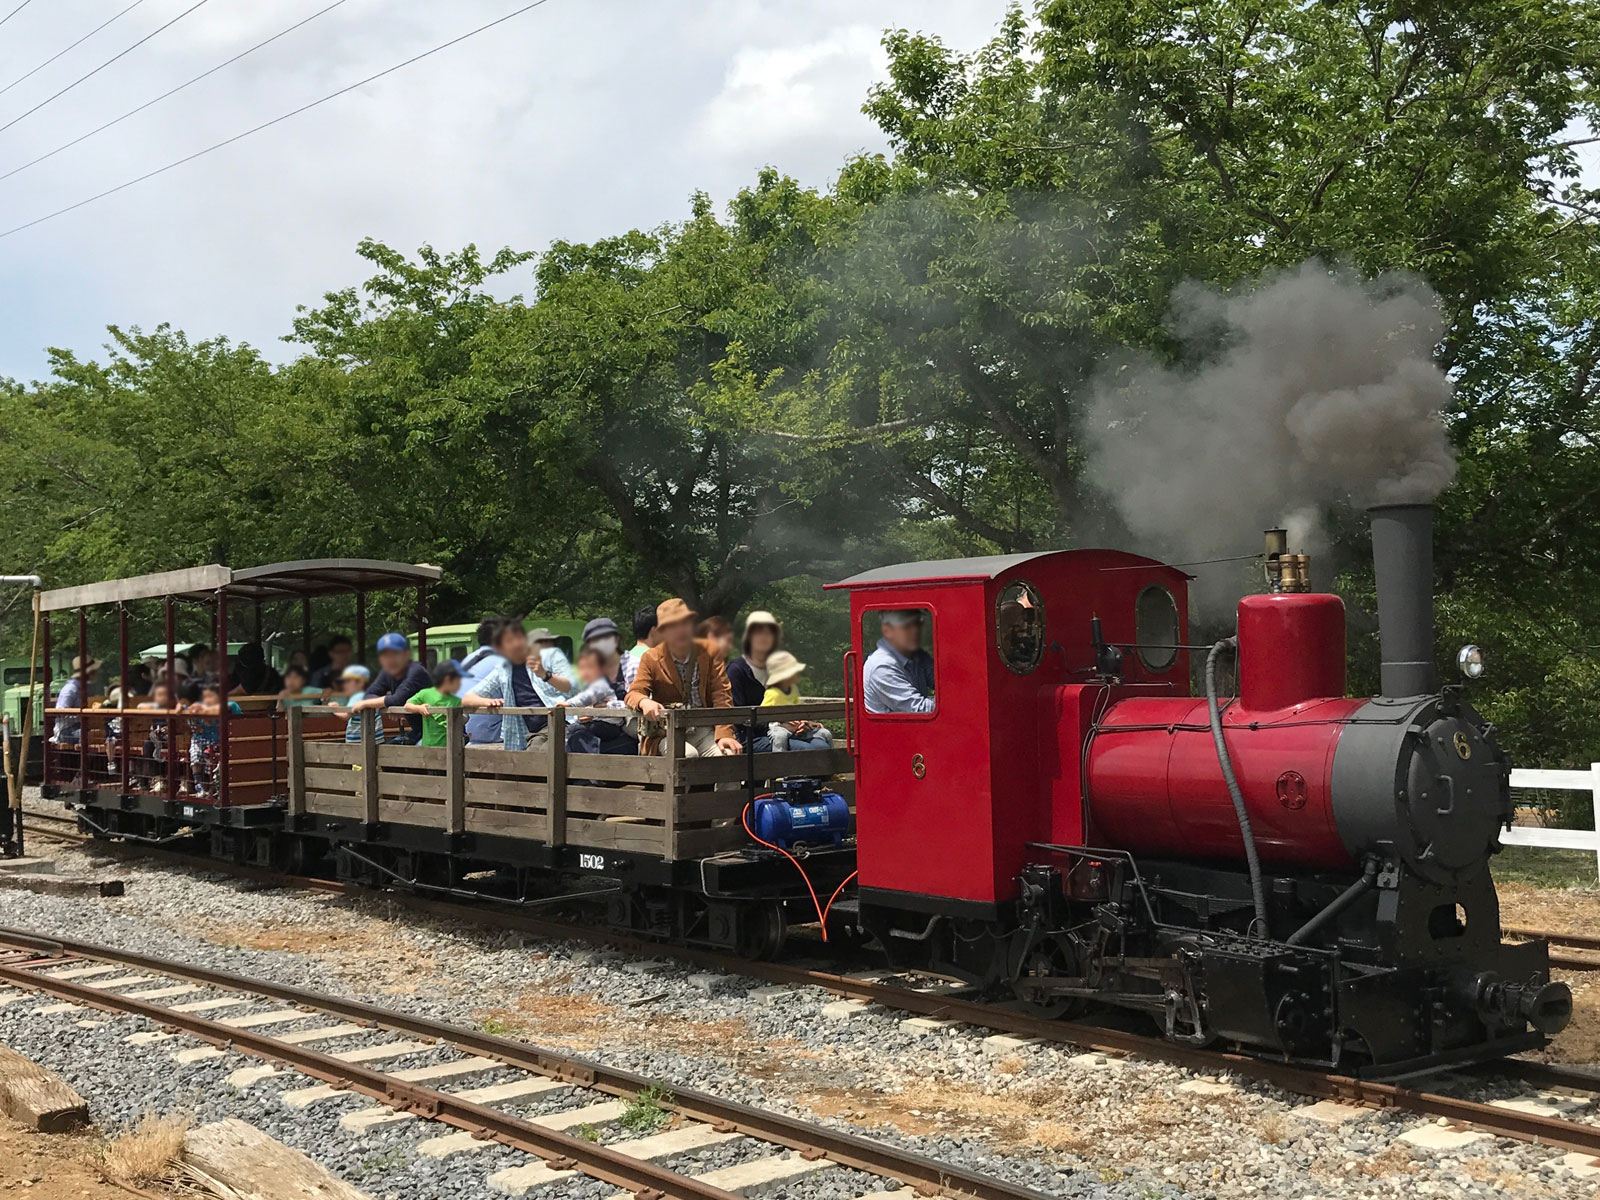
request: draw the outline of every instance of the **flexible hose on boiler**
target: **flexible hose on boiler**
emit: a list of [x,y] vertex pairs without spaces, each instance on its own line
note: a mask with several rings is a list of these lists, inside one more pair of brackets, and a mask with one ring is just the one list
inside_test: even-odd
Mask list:
[[1210,727],[1222,773],[1232,801],[1243,842],[1248,867],[1255,918],[1252,930],[1257,936],[1266,937],[1269,931],[1261,868],[1250,820],[1225,741],[1216,687],[1216,663],[1221,652],[1237,649],[1237,638],[1226,638],[1214,644],[1207,656],[1205,671],[1205,681]]

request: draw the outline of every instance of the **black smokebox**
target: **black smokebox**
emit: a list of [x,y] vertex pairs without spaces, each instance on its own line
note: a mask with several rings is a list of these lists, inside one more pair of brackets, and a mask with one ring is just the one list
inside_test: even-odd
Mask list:
[[1434,657],[1433,540],[1433,507],[1426,503],[1380,504],[1369,509],[1373,550],[1381,651],[1381,693],[1387,697],[1423,696],[1436,690],[1437,678]]

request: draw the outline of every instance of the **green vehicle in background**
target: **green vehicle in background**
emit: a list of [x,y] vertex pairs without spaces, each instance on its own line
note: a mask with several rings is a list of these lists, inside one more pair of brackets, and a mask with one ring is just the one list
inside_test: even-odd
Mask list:
[[[477,648],[477,622],[464,624],[430,625],[427,631],[427,653],[418,655],[418,637],[414,632],[408,637],[413,652],[430,670],[440,662],[449,659],[462,660]],[[545,618],[534,617],[524,620],[524,627],[546,628],[556,635],[557,644],[569,660],[573,660],[581,639],[586,620]]]
[[[13,754],[20,752],[20,741],[25,722],[32,727],[25,778],[31,781],[37,779],[42,758],[43,708],[43,671],[37,673],[31,696],[29,687],[30,663],[27,657],[0,659],[0,684],[3,688],[3,706],[0,711],[5,716],[13,740],[11,750]],[[59,654],[53,657],[52,678],[58,686],[70,669],[70,655]]]
[[[20,735],[26,715],[31,715],[34,736],[38,737],[42,730],[42,704],[29,702],[30,661],[26,657],[0,659],[0,683],[3,687],[3,714],[8,718],[13,732]],[[52,679],[58,684],[70,670],[68,655],[56,655],[52,670]],[[35,698],[42,695],[43,675],[42,669],[36,674],[34,688]]]

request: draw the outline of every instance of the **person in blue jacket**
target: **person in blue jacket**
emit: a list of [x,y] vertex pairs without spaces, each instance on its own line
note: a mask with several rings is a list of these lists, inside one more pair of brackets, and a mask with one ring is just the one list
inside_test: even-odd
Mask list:
[[[431,677],[427,669],[412,657],[409,640],[399,632],[388,632],[381,636],[376,645],[380,671],[367,688],[362,698],[351,706],[352,712],[370,708],[397,708],[403,712],[405,704],[419,691],[431,686]],[[397,744],[417,744],[422,736],[422,716],[406,715],[403,731],[391,740]]]

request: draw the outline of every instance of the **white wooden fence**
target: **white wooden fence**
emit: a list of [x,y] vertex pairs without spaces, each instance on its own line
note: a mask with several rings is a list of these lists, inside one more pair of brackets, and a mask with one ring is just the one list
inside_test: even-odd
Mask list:
[[1589,791],[1593,797],[1596,828],[1592,830],[1570,829],[1515,825],[1501,833],[1501,844],[1558,849],[1588,850],[1597,854],[1597,874],[1600,874],[1600,763],[1595,763],[1587,770],[1553,770],[1513,768],[1509,785],[1514,789],[1535,789]]

